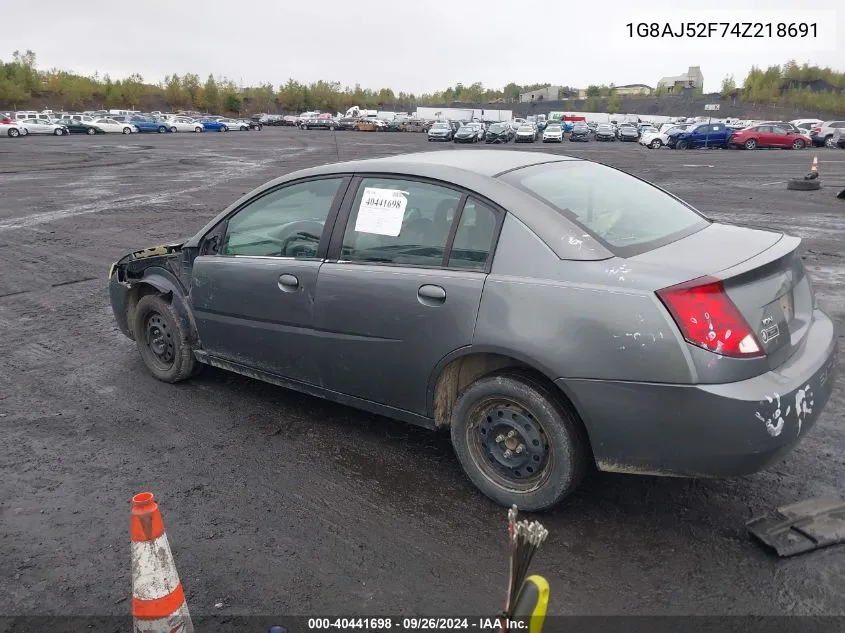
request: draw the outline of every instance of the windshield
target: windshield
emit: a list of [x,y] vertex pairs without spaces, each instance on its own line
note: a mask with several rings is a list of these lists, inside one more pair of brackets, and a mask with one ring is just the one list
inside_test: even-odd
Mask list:
[[451,126],[445,123],[435,123],[432,127],[432,129],[447,129]]
[[546,127],[547,131],[561,131],[562,128],[561,128],[560,124],[551,124]]
[[489,130],[492,132],[500,132],[506,129],[507,126],[504,124],[495,124],[490,126]]
[[533,126],[529,125],[523,125],[519,127],[518,131],[521,132],[528,132],[533,133],[534,129]]
[[623,172],[601,164],[584,161],[562,161],[519,169],[505,174],[501,179],[520,188],[550,205],[567,218],[579,225],[619,256],[630,256],[672,242],[707,226],[709,221],[684,203],[649,183]]

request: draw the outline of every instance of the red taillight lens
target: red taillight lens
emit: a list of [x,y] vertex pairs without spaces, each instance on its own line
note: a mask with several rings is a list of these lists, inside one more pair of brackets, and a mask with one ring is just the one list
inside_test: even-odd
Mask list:
[[820,126],[812,129],[812,132],[819,133],[821,130]]
[[760,357],[765,355],[755,335],[742,315],[726,293],[722,281],[709,277],[702,277],[697,279],[657,291],[658,296],[672,315],[685,340],[694,345],[721,355],[740,358]]

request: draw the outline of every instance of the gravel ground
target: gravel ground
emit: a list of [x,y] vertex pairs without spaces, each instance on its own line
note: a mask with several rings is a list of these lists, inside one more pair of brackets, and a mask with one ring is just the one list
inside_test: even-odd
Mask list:
[[[177,386],[157,382],[143,369],[133,344],[114,328],[105,277],[109,264],[131,250],[187,237],[235,198],[278,174],[327,162],[452,147],[427,143],[422,134],[354,133],[266,129],[262,132],[0,139],[0,428],[4,440],[0,461],[0,615],[126,615],[129,609],[128,498],[147,488],[157,494],[190,606],[194,614],[282,614],[491,613],[499,610],[505,581],[504,512],[477,493],[461,472],[445,437],[214,369]],[[748,539],[745,520],[779,505],[815,496],[839,495],[845,471],[842,377],[820,422],[787,459],[766,472],[730,481],[694,481],[593,473],[574,498],[543,518],[551,534],[534,567],[551,581],[553,614],[843,614],[845,546],[780,561]],[[805,256],[821,306],[842,326],[844,320],[845,203],[834,196],[845,184],[845,151],[651,151],[629,143],[590,144],[534,145],[530,149],[583,156],[623,168],[668,188],[716,219],[786,231],[804,238]],[[814,154],[819,155],[823,190],[815,192],[786,192],[785,178],[804,175]]]

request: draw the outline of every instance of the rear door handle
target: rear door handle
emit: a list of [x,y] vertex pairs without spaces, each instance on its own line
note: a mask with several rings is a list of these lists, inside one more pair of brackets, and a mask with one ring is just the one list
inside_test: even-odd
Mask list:
[[446,299],[446,292],[442,287],[434,285],[423,285],[418,290],[418,297],[421,303],[428,305],[435,305],[444,303]]
[[297,277],[293,275],[289,274],[284,274],[279,277],[278,285],[281,290],[287,292],[292,292],[297,290],[299,286],[299,282]]

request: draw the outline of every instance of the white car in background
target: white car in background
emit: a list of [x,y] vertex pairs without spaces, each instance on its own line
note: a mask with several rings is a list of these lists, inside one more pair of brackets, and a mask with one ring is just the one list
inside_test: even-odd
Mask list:
[[245,121],[236,119],[226,118],[221,118],[217,120],[226,126],[228,130],[237,131],[249,131],[249,123]]
[[6,123],[0,122],[0,135],[4,136],[15,137],[25,136],[25,130],[16,122],[10,123]]
[[204,126],[199,122],[187,117],[179,116],[169,118],[166,122],[169,127],[171,132],[187,132],[200,133],[204,131]]
[[28,119],[24,120],[18,120],[17,123],[22,129],[21,133],[24,135],[33,134],[47,134],[60,136],[69,134],[66,126],[60,123],[54,123],[39,119]]
[[662,126],[661,131],[657,131],[645,133],[644,132],[640,138],[639,143],[644,146],[653,149],[659,149],[667,145],[668,141],[668,136],[670,132],[679,131],[687,128],[690,125],[684,124],[668,127]]
[[138,133],[139,131],[137,127],[127,122],[121,122],[111,118],[99,118],[92,123],[107,133],[120,133],[125,134]]
[[542,134],[542,142],[563,142],[563,129],[560,123],[549,123]]

